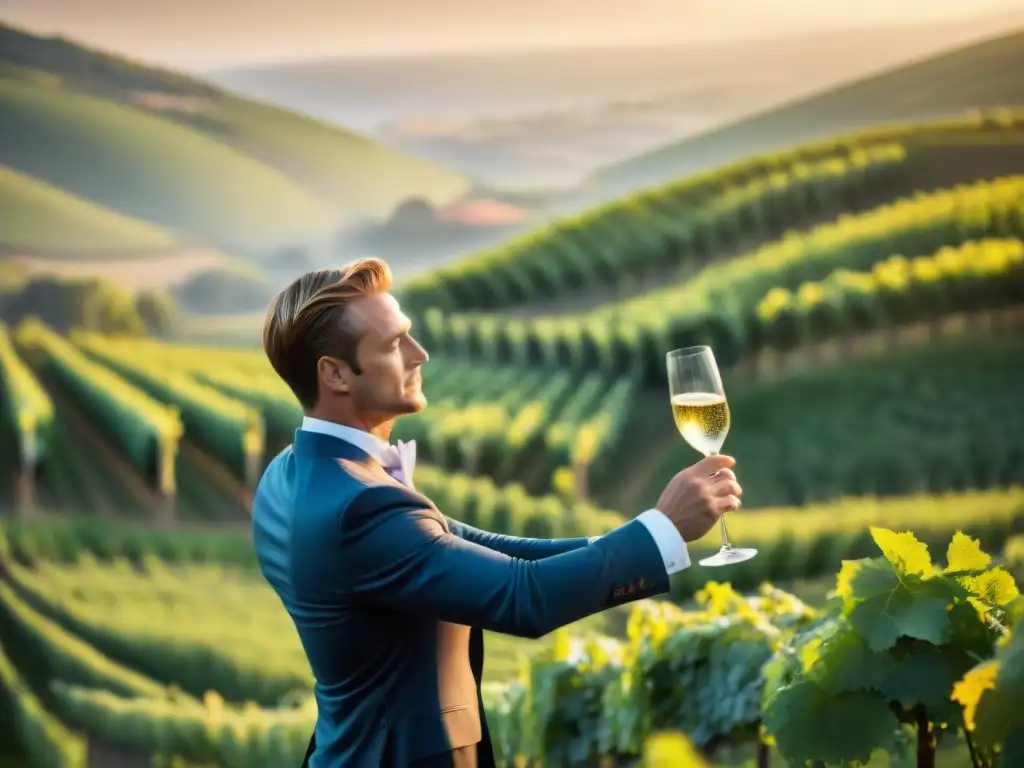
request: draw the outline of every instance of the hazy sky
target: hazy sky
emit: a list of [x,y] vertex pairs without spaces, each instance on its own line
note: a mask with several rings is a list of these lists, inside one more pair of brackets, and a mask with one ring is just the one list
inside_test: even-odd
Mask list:
[[194,70],[239,64],[350,55],[411,53],[563,45],[674,42],[771,33],[825,25],[934,21],[1022,7],[1022,0],[0,0],[0,19],[41,32],[58,33],[151,62]]

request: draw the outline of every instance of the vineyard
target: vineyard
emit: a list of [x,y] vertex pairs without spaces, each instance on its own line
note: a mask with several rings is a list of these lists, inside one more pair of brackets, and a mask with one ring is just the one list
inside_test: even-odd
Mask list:
[[[723,450],[736,457],[745,506],[729,518],[730,537],[759,557],[713,574],[696,564],[673,578],[669,600],[648,600],[598,614],[536,641],[488,633],[483,693],[496,754],[502,766],[729,766],[840,765],[1001,768],[1024,764],[1020,582],[1024,575],[1024,181],[1024,120],[1017,109],[885,127],[747,160],[605,205],[400,285],[400,297],[432,359],[422,370],[428,409],[397,421],[392,438],[417,441],[416,486],[452,518],[493,532],[547,538],[601,535],[651,506],[669,477],[698,458],[673,429],[663,359],[672,347],[710,343],[722,369],[733,424]],[[62,334],[37,317],[0,329],[0,732],[16,734],[17,759],[32,766],[299,766],[316,717],[312,677],[291,621],[255,567],[248,522],[253,490],[266,464],[290,444],[302,410],[259,349],[204,347],[83,327]],[[982,149],[1005,162],[935,170],[934,152],[954,146]],[[692,562],[719,548],[718,530],[690,546]]]

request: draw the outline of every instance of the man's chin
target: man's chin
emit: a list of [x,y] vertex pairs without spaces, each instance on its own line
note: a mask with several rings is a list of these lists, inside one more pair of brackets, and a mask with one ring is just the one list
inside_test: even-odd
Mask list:
[[426,408],[427,404],[427,398],[422,394],[417,394],[406,399],[402,405],[401,414],[411,414],[420,412]]

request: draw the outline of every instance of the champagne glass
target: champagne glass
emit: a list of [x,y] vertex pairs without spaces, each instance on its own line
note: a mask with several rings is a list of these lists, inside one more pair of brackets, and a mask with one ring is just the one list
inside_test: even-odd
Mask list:
[[[694,346],[671,351],[666,355],[671,405],[676,426],[684,440],[696,450],[706,456],[719,453],[730,426],[730,413],[717,364],[712,351],[709,346]],[[718,553],[700,560],[701,565],[714,567],[743,562],[757,555],[757,549],[734,547],[730,544],[724,514],[720,519],[722,547]]]

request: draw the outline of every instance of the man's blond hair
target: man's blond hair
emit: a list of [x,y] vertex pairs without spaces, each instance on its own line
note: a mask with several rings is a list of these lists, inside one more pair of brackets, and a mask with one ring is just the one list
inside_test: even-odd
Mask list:
[[327,269],[308,272],[295,280],[274,297],[269,307],[263,330],[263,346],[267,357],[274,369],[295,394],[304,410],[311,410],[318,400],[318,360],[324,356],[336,357],[346,362],[357,375],[361,372],[356,356],[360,333],[346,317],[349,305],[356,299],[389,291],[393,283],[390,268],[382,259],[362,258],[337,269]]

